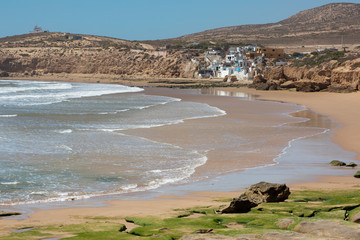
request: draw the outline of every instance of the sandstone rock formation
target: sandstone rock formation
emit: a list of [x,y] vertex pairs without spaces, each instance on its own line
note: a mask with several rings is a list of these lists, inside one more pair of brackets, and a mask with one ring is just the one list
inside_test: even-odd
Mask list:
[[284,184],[277,184],[264,182],[260,182],[249,187],[245,194],[248,198],[250,200],[255,203],[259,204],[265,202],[281,202],[287,199],[290,194],[290,189]]
[[277,184],[264,182],[260,182],[249,187],[247,191],[238,198],[234,198],[230,204],[231,205],[220,212],[225,213],[245,213],[251,210],[251,208],[255,207],[262,203],[267,202],[280,202],[286,200],[290,194],[289,188],[284,184]]
[[71,41],[64,40],[63,34],[59,33],[45,33],[37,35],[29,35],[9,37],[0,39],[0,71],[2,75],[7,73],[11,76],[26,75],[70,74],[103,74],[116,75],[125,78],[190,78],[196,76],[198,66],[201,59],[203,59],[203,53],[197,50],[177,50],[159,51],[148,46],[145,48],[138,43],[123,40],[84,35],[83,39]]
[[[359,90],[360,82],[360,53],[351,53],[335,60],[327,60],[321,63],[313,62],[307,63],[307,60],[313,60],[314,56],[310,56],[301,63],[305,66],[297,66],[298,62],[296,61],[291,62],[286,65],[265,69],[262,74],[255,77],[252,86],[259,90],[273,90],[294,88],[298,91],[310,92],[323,91],[350,92]],[[318,60],[323,56],[327,56],[331,59],[331,54],[324,53],[323,55],[319,55]]]

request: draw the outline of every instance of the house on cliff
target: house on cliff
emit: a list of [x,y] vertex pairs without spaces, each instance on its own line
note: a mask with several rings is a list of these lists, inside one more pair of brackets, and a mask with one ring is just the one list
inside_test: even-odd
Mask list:
[[264,55],[265,58],[268,58],[281,59],[285,57],[284,49],[270,48],[258,48],[256,53],[260,55]]
[[48,30],[44,30],[40,27],[36,25],[35,25],[34,29],[31,31],[28,32],[31,33],[37,33],[50,32]]

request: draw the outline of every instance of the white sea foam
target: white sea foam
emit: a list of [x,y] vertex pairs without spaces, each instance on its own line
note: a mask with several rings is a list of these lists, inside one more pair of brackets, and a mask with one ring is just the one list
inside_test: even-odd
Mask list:
[[65,134],[72,133],[74,131],[71,129],[66,129],[62,130],[56,130],[54,131],[58,133]]
[[70,151],[74,150],[70,147],[66,145],[62,144],[62,145],[57,146],[57,148],[62,149],[69,151]]
[[60,90],[71,89],[72,87],[73,86],[69,83],[58,83],[38,82],[28,82],[28,84],[19,84],[19,86],[17,87],[6,87],[0,88],[0,93],[4,94],[7,93],[11,93],[22,92],[40,90]]
[[0,118],[5,118],[16,117],[19,115],[15,114],[10,114],[12,115],[0,115]]
[[12,182],[0,182],[0,184],[5,185],[15,185],[19,183],[20,182],[14,181]]
[[131,184],[121,187],[122,190],[127,191],[136,189],[138,186],[137,184]]
[[[7,104],[15,104],[19,106],[44,105],[56,103],[70,99],[88,97],[105,95],[118,93],[139,92],[144,90],[137,87],[129,87],[120,85],[94,84],[82,84],[82,85],[70,83],[44,83],[43,82],[44,86],[37,86],[38,82],[28,82],[30,86],[18,87],[4,87],[1,91],[8,94],[3,94],[0,98],[0,102],[4,102]],[[36,86],[32,86],[32,84]]]
[[[189,177],[194,173],[196,168],[206,163],[207,159],[206,155],[193,160],[193,164],[185,167],[172,169],[167,169],[167,172],[175,173],[170,176],[166,176],[153,180],[148,183],[141,186],[134,184],[130,184],[123,186],[116,190],[99,192],[91,192],[86,193],[78,192],[55,192],[51,194],[57,196],[53,197],[49,197],[39,200],[17,201],[6,202],[0,203],[0,206],[6,206],[23,205],[34,204],[47,203],[69,201],[87,199],[95,197],[116,195],[120,194],[138,192],[146,191],[155,189],[167,184],[171,184],[176,183],[185,179]],[[49,195],[49,192],[45,191],[35,191],[30,193],[33,195]],[[193,152],[196,153],[196,151]]]

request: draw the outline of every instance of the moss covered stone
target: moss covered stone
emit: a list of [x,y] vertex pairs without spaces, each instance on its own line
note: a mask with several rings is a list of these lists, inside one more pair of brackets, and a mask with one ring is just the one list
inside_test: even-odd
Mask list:
[[346,163],[338,160],[334,160],[330,162],[330,165],[335,166],[346,166]]

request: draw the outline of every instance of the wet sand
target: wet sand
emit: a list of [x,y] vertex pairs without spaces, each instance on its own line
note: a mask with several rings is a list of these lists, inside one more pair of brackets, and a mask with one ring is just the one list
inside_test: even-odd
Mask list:
[[[151,88],[146,90],[147,94],[161,95],[182,98],[187,101],[203,102],[227,111],[227,115],[223,117],[189,120],[176,126],[168,126],[140,131],[134,129],[125,133],[146,137],[151,136],[151,139],[177,144],[184,147],[199,144],[204,141],[215,146],[224,146],[219,150],[209,151],[207,164],[199,168],[193,177],[205,177],[201,173],[211,174],[211,169],[216,173],[217,169],[226,172],[235,172],[243,169],[271,163],[274,156],[278,154],[288,139],[304,133],[293,132],[287,137],[279,138],[268,151],[270,153],[259,157],[250,153],[246,158],[255,160],[243,161],[239,167],[236,161],[238,156],[236,152],[237,146],[229,146],[219,142],[214,138],[219,132],[236,131],[236,119],[240,120],[243,116],[236,109],[240,106],[237,98],[225,98],[203,95],[189,94],[185,97],[182,91],[176,90]],[[59,224],[80,223],[88,221],[87,217],[105,216],[110,217],[143,216],[149,215],[166,216],[173,214],[173,209],[208,205],[218,206],[222,203],[212,201],[215,199],[237,197],[241,191],[235,191],[217,192],[213,191],[207,192],[192,192],[182,196],[163,196],[150,200],[120,201],[119,200],[107,202],[108,206],[100,207],[85,207],[71,208],[75,205],[71,202],[65,204],[69,207],[65,209],[37,210],[25,220],[0,219],[0,236],[20,227],[53,224]],[[288,102],[306,106],[318,113],[325,114],[341,124],[334,132],[333,141],[345,149],[356,153],[359,160],[360,151],[358,147],[360,143],[360,126],[357,122],[360,116],[360,112],[356,112],[360,99],[360,94],[310,93],[284,92],[262,92],[249,89],[230,89],[224,89],[224,91],[243,92],[258,95],[263,99]],[[360,180],[349,176],[323,176],[320,172],[317,180],[310,183],[305,180],[289,186],[293,189],[359,189]],[[281,121],[270,114],[266,120],[271,125],[275,125]],[[204,127],[194,130],[193,124],[203,123]],[[269,104],[263,111],[277,111],[276,106],[273,110]],[[227,158],[227,165],[219,163],[222,158]],[[289,121],[297,122],[298,120],[289,118]],[[261,136],[262,132],[254,133]],[[251,102],[248,107],[252,109]],[[214,129],[210,133],[208,129]]]

